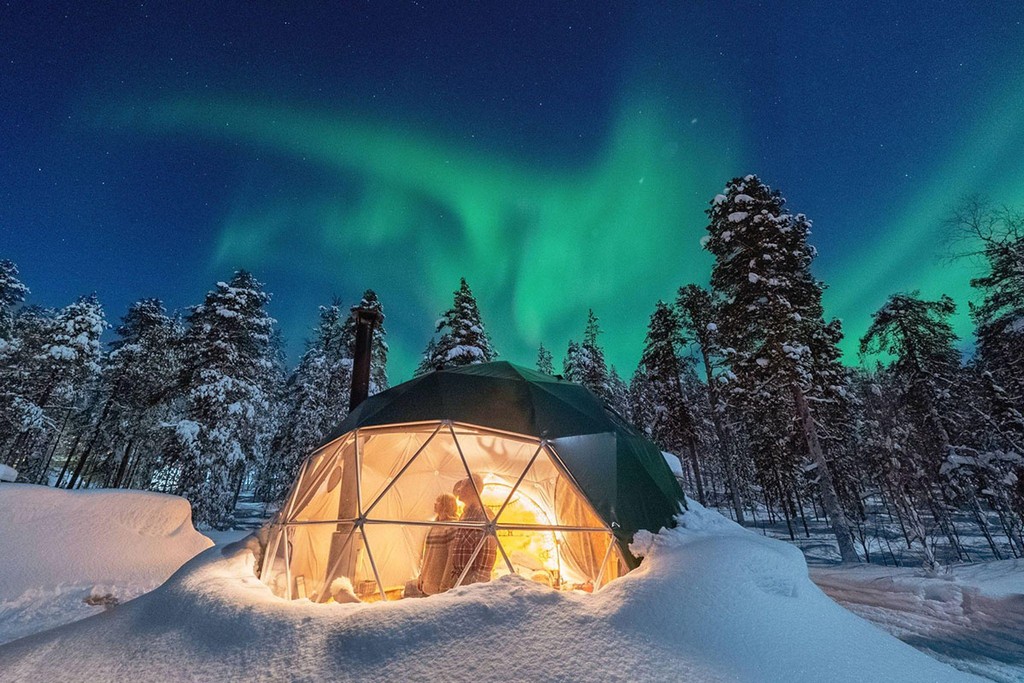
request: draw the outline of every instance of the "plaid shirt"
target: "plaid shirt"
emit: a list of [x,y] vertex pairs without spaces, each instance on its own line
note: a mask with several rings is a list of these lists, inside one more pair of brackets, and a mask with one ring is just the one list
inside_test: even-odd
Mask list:
[[[494,536],[487,534],[484,530],[475,528],[456,528],[451,546],[447,582],[447,587],[454,587],[463,571],[470,562],[482,537],[486,536],[484,543],[466,574],[461,585],[490,581],[497,554],[497,541]],[[481,522],[489,521],[485,512],[480,506],[469,506],[465,511],[460,521]]]

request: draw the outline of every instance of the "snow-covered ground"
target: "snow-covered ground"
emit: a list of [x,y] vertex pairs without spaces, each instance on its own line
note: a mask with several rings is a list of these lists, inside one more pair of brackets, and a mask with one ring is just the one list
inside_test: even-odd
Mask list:
[[647,557],[640,569],[614,582],[596,594],[559,593],[517,577],[462,588],[431,598],[382,604],[315,604],[277,599],[253,576],[254,540],[210,549],[193,559],[160,588],[98,616],[0,646],[0,680],[261,680],[265,679],[394,680],[489,680],[956,681],[971,678],[895,639],[834,603],[810,581],[802,553],[792,546],[743,529],[694,503],[676,530],[640,535],[634,546]]
[[189,503],[178,497],[148,492],[87,490],[73,491],[23,484],[0,484],[0,643],[90,616],[149,591],[163,583],[182,564],[213,544],[192,527]]
[[857,614],[873,622],[904,641],[962,670],[1009,683],[1024,680],[1024,560],[1015,559],[968,565],[954,565],[934,576],[920,569],[871,566],[826,568],[812,566],[811,577],[828,595]]

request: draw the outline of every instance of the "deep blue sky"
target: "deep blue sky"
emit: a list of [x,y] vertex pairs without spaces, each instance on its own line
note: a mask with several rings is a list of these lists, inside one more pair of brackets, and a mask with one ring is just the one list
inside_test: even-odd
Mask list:
[[395,382],[406,378],[461,274],[471,279],[496,344],[510,361],[532,364],[539,340],[561,355],[570,335],[581,336],[588,306],[602,318],[608,354],[623,375],[631,374],[654,302],[688,281],[706,283],[709,261],[698,249],[705,205],[731,176],[756,172],[814,220],[818,275],[830,283],[829,313],[843,318],[851,340],[864,331],[868,315],[894,290],[917,288],[967,301],[967,269],[941,261],[941,219],[960,195],[982,191],[997,201],[1024,206],[1024,4],[1010,2],[970,7],[955,3],[886,3],[876,8],[842,7],[837,3],[612,3],[325,3],[318,5],[218,2],[107,7],[108,3],[4,3],[0,13],[0,256],[16,261],[36,303],[57,307],[95,290],[113,323],[140,296],[161,296],[172,310],[199,302],[211,285],[239,266],[253,270],[275,296],[271,308],[296,356],[321,304],[338,295],[349,304],[368,286],[378,290],[387,310]]

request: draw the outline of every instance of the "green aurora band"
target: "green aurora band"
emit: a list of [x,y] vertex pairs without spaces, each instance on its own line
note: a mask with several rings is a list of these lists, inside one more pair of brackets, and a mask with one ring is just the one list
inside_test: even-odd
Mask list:
[[[304,196],[263,206],[244,200],[223,222],[212,267],[297,272],[331,290],[347,283],[347,292],[374,286],[385,302],[410,301],[421,317],[403,321],[408,327],[392,337],[393,379],[411,376],[435,315],[447,306],[460,276],[465,276],[479,298],[485,321],[504,358],[531,365],[541,341],[559,358],[568,339],[580,337],[588,307],[601,317],[607,356],[627,379],[638,358],[649,315],[657,298],[670,300],[681,283],[706,284],[711,260],[699,247],[706,204],[732,176],[758,170],[746,165],[741,136],[722,123],[717,130],[695,120],[672,118],[666,99],[626,98],[601,150],[572,168],[519,161],[460,142],[369,121],[242,100],[181,99],[159,103],[132,123],[154,133],[196,135],[313,165],[338,177],[339,192],[311,190]],[[948,292],[961,306],[956,329],[966,340],[971,333],[966,307],[976,263],[942,261],[940,250],[944,217],[960,195],[981,192],[1001,202],[1024,206],[1024,134],[1020,106],[1024,90],[1018,82],[973,127],[961,149],[951,153],[895,217],[882,217],[847,254],[830,253],[818,273],[830,286],[825,296],[828,315],[843,318],[847,335],[843,347],[848,362],[857,362],[856,346],[874,311],[891,292],[919,289],[928,297]]]

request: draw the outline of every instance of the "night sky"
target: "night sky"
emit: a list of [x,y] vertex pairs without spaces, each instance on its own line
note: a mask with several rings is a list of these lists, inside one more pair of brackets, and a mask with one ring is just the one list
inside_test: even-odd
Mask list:
[[872,313],[891,292],[919,288],[927,296],[950,293],[964,309],[957,331],[967,336],[970,263],[945,261],[943,220],[959,197],[976,192],[1024,208],[1024,4],[891,3],[869,10],[832,3],[516,3],[344,2],[299,9],[298,3],[216,2],[183,3],[6,3],[0,10],[0,257],[16,261],[36,303],[57,307],[95,290],[114,323],[137,297],[160,296],[171,310],[198,303],[208,289],[240,267],[252,270],[275,296],[271,306],[296,360],[320,306],[336,295],[351,305],[367,286],[377,290],[387,310],[393,383],[409,377],[439,315],[464,275],[476,293],[491,336],[505,359],[532,366],[540,341],[561,358],[569,338],[581,338],[588,306],[601,318],[608,357],[627,378],[635,366],[653,305],[687,282],[706,284],[711,261],[699,248],[707,204],[732,176],[756,173],[813,220],[817,275],[828,283],[827,312],[844,320],[849,362]]

